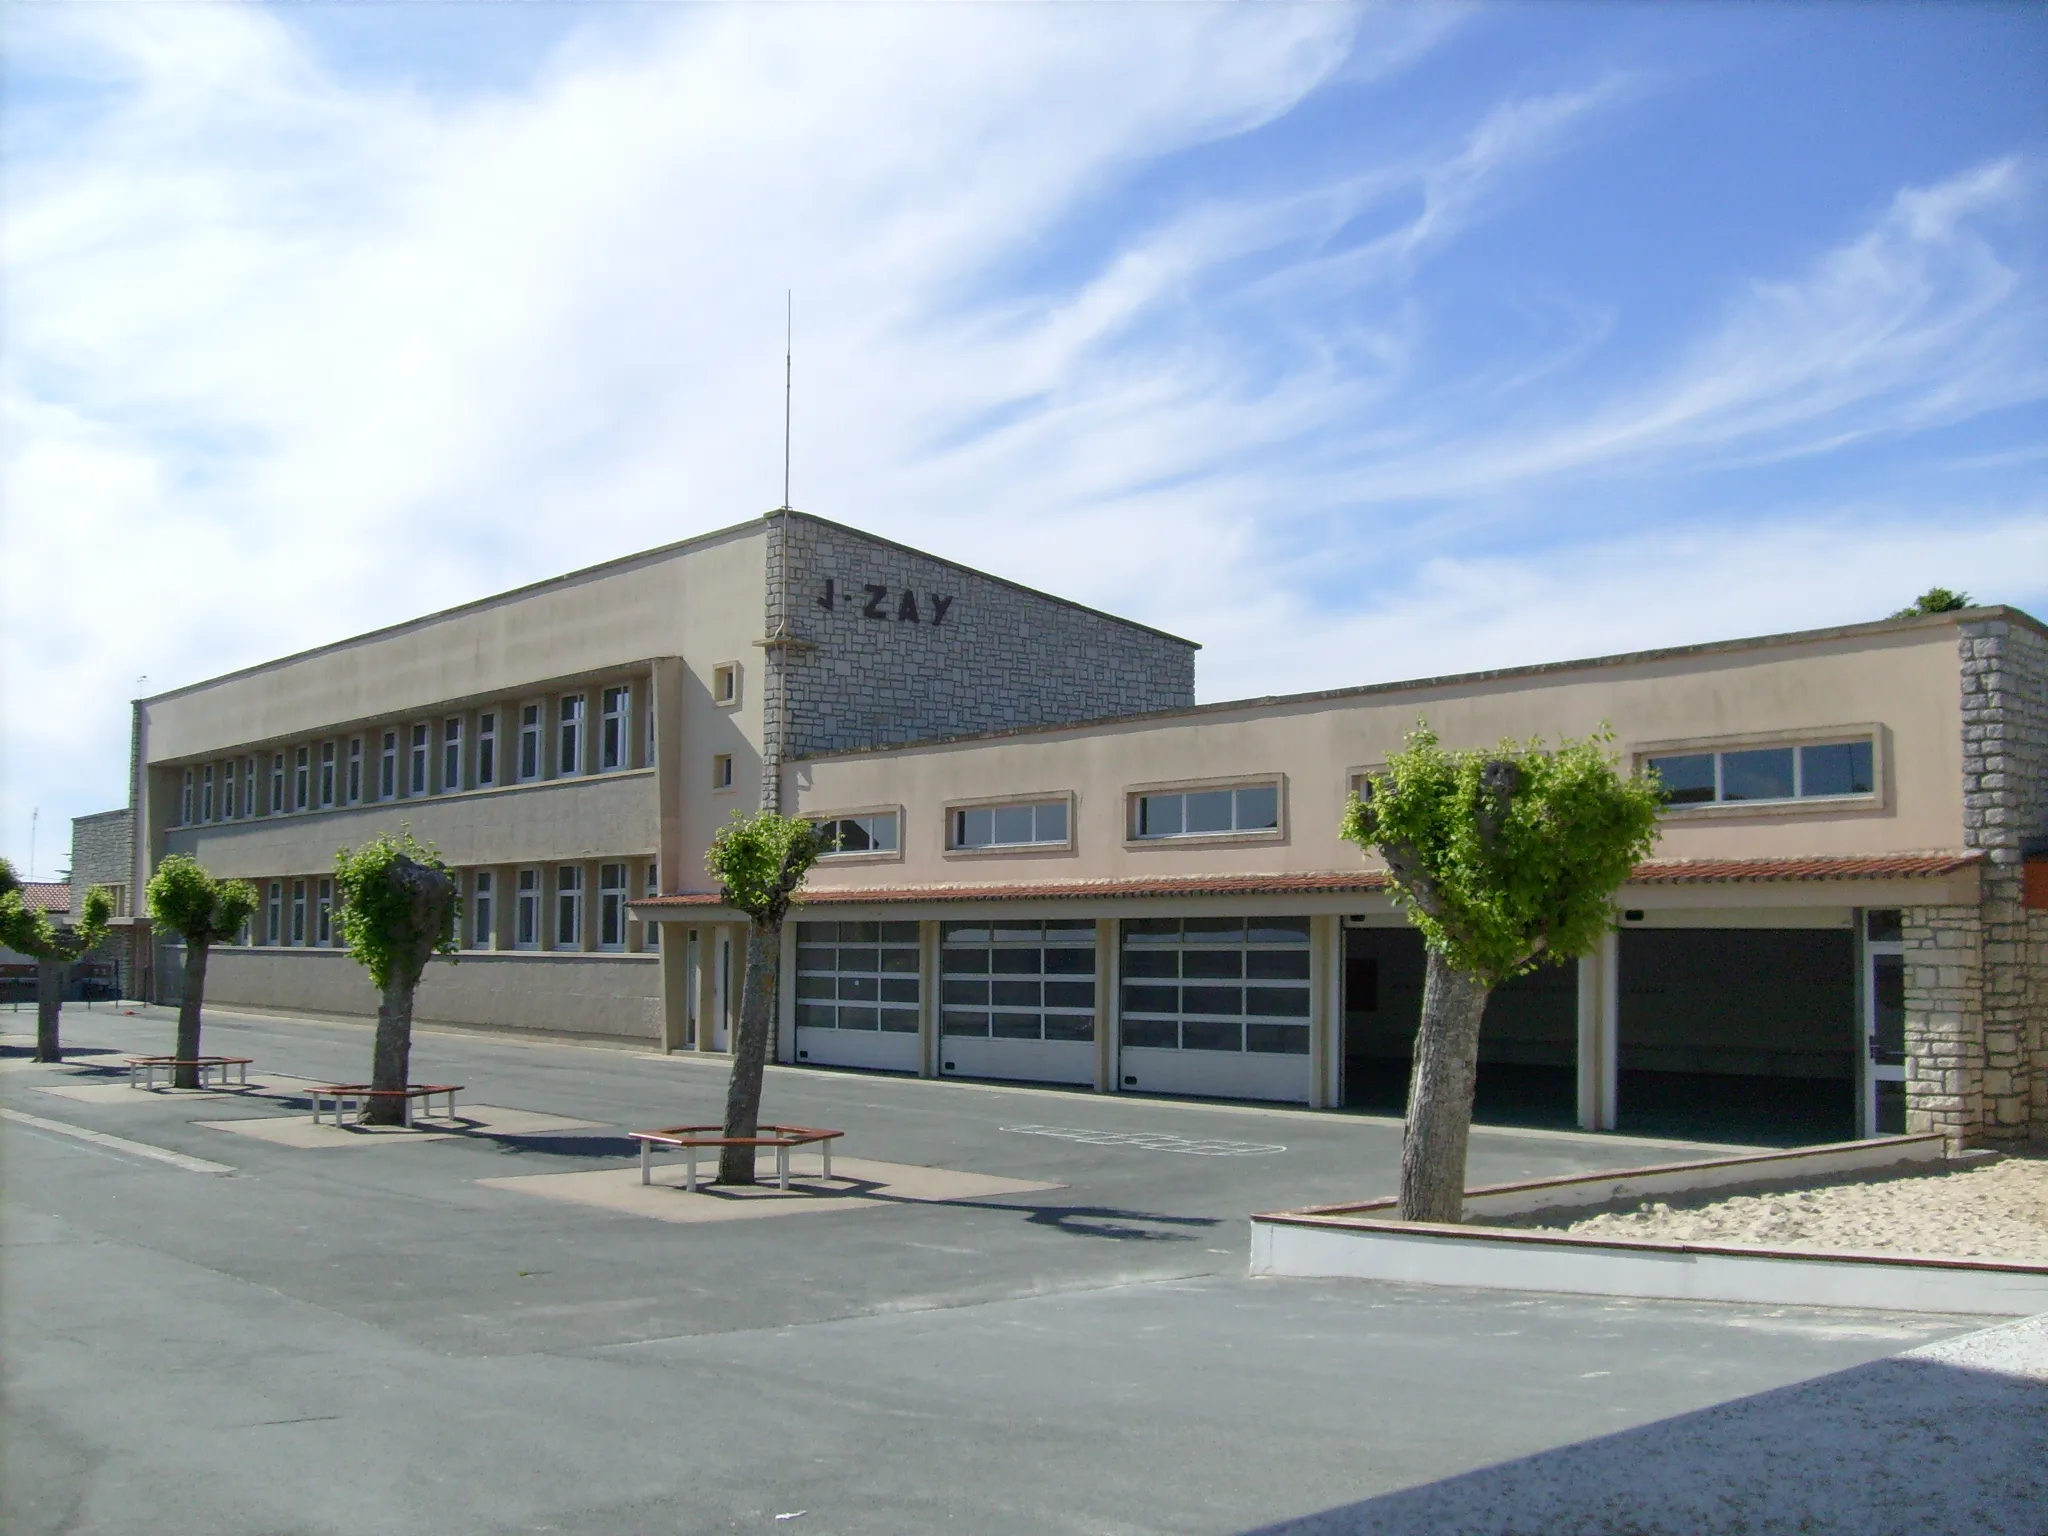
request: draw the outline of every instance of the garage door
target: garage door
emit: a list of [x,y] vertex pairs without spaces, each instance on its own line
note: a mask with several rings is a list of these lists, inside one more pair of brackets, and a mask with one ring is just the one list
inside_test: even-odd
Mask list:
[[941,948],[941,1067],[943,1074],[1086,1085],[1095,1082],[1096,926],[1092,920],[945,922]]
[[1121,926],[1121,968],[1119,1083],[1128,1089],[1210,1096],[1307,1102],[1309,1098],[1310,948],[1308,918],[1190,918],[1126,920]]
[[918,1071],[919,925],[915,922],[798,923],[796,994],[796,1061],[803,1063],[914,1072]]

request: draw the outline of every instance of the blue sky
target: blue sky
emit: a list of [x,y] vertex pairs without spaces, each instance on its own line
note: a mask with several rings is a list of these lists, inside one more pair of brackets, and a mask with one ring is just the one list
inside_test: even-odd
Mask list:
[[130,697],[162,689],[755,514],[780,500],[782,295],[795,289],[798,358],[794,503],[1203,640],[1198,689],[1209,700],[1567,657],[1880,617],[1935,581],[2048,613],[2048,11],[2026,6],[1545,4],[1469,6],[712,6],[575,4],[11,7],[0,120],[8,177],[0,277],[0,640],[6,650],[0,851],[56,870],[69,817],[124,801]]

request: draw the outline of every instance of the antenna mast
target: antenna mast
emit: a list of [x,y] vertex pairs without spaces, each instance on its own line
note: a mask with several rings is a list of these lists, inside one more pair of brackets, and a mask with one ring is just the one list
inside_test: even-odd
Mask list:
[[793,290],[786,290],[785,414],[784,494],[780,510],[790,510],[790,461],[793,340]]

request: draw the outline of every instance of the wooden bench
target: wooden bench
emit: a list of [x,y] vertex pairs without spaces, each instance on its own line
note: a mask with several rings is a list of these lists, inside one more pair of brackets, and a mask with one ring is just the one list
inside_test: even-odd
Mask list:
[[843,1131],[784,1125],[765,1125],[758,1128],[763,1133],[752,1137],[725,1137],[722,1125],[698,1125],[629,1132],[630,1138],[639,1142],[642,1185],[651,1184],[651,1156],[656,1146],[683,1150],[687,1159],[687,1190],[696,1192],[698,1154],[701,1149],[726,1146],[775,1147],[777,1155],[777,1182],[782,1191],[790,1189],[789,1156],[793,1148],[810,1145],[819,1145],[823,1160],[823,1177],[831,1178],[832,1141],[844,1135]]
[[318,1086],[308,1090],[312,1102],[314,1123],[322,1123],[325,1102],[332,1100],[335,1126],[340,1127],[348,1123],[346,1117],[352,1105],[358,1124],[369,1103],[377,1099],[399,1099],[403,1107],[403,1124],[409,1129],[413,1123],[415,1102],[425,1100],[427,1114],[432,1115],[432,1100],[437,1097],[446,1097],[446,1117],[454,1118],[455,1094],[462,1090],[462,1085],[410,1085],[401,1089],[378,1089],[366,1084]]
[[[219,1087],[228,1087],[228,1069],[236,1069],[236,1086],[247,1087],[247,1069],[253,1058],[210,1056],[191,1058],[178,1058],[174,1056],[137,1056],[126,1058],[130,1088],[140,1086],[153,1090],[156,1085],[156,1073],[160,1068],[173,1077],[177,1068],[189,1066],[197,1069],[201,1088],[206,1088],[209,1071],[217,1074]],[[138,1084],[138,1076],[144,1080]]]

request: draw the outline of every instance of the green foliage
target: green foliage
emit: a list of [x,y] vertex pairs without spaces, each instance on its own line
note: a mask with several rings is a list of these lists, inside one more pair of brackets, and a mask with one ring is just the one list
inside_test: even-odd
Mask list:
[[1611,734],[1561,742],[1553,752],[1539,742],[1504,742],[1496,749],[1447,752],[1424,723],[1382,772],[1371,776],[1367,798],[1351,797],[1341,826],[1344,837],[1387,858],[1398,904],[1402,904],[1430,946],[1457,967],[1495,985],[1545,962],[1560,963],[1589,951],[1612,925],[1611,894],[1654,845],[1662,791],[1653,779],[1623,779],[1608,752]]
[[1909,606],[1890,615],[1894,620],[1955,611],[1973,606],[1969,594],[1939,586],[1929,588]]
[[750,816],[737,810],[729,824],[718,833],[706,855],[706,871],[720,883],[725,903],[761,924],[779,924],[821,849],[816,829],[810,822],[764,809]]
[[216,880],[189,854],[170,854],[161,863],[146,887],[148,909],[154,925],[178,933],[188,945],[207,945],[231,941],[258,906],[258,891],[245,880]]
[[419,842],[409,828],[402,828],[397,838],[386,832],[353,851],[345,847],[337,851],[336,878],[340,935],[352,956],[367,969],[380,992],[398,978],[414,983],[431,954],[454,956],[461,908],[459,893],[438,900],[441,891],[459,891],[455,878],[433,848]]
[[61,927],[51,923],[45,914],[28,907],[21,882],[10,861],[0,856],[0,945],[37,959],[67,962],[80,958],[98,946],[106,936],[113,912],[112,895],[103,887],[93,887],[86,896],[78,925]]

